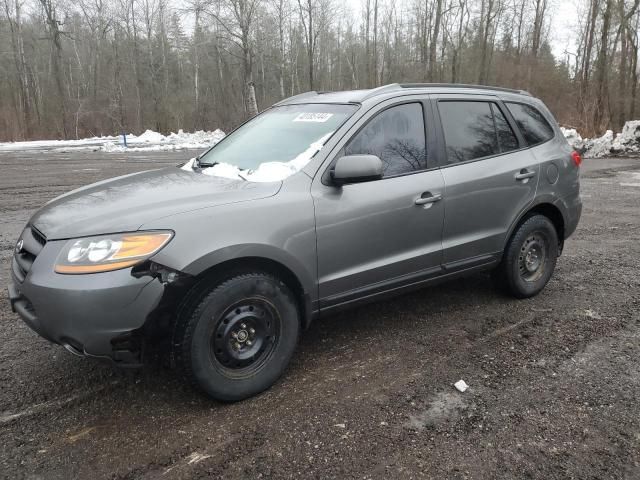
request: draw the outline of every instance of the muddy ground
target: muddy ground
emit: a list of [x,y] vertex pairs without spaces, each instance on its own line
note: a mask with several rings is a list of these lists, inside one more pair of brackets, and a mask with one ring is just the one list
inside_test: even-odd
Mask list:
[[[120,371],[102,363],[77,358],[38,337],[11,312],[5,293],[13,245],[33,210],[60,193],[103,178],[177,162],[190,156],[190,152],[130,155],[89,153],[29,153],[0,155],[0,478],[144,478],[183,479],[202,478],[509,478],[640,478],[640,159],[587,160],[583,166],[583,218],[576,234],[568,241],[551,283],[539,297],[518,302],[494,292],[486,275],[478,275],[317,321],[305,334],[289,372],[277,385],[258,397],[232,405],[218,404],[189,389],[159,362],[138,371]],[[463,378],[471,387],[461,394],[451,385]]]

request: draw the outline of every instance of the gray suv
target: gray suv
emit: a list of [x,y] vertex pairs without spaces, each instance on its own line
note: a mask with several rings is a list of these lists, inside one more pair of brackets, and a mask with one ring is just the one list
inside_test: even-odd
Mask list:
[[246,122],[212,148],[181,166],[136,173],[90,185],[52,200],[32,216],[16,245],[9,294],[12,307],[33,330],[77,355],[107,358],[121,365],[139,365],[149,344],[167,349],[185,379],[216,399],[235,402],[264,390],[277,380],[291,359],[301,330],[316,318],[347,307],[416,289],[437,281],[489,269],[498,286],[519,299],[538,294],[549,281],[565,239],[575,231],[580,215],[579,176],[580,156],[570,148],[544,103],[522,91],[474,86],[434,84],[395,84],[369,90],[324,93],[310,92],[286,99]]

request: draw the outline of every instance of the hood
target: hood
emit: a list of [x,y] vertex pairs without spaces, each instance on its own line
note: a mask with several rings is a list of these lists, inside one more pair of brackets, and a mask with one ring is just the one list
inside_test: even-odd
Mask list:
[[29,221],[50,240],[137,230],[142,224],[159,218],[203,208],[274,196],[281,187],[282,182],[257,183],[205,175],[172,167],[137,173],[100,182],[70,192],[54,199],[39,210]]

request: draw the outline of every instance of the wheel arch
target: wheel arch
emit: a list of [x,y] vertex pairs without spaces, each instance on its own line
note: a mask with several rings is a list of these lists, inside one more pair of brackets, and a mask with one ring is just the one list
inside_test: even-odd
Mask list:
[[513,223],[510,227],[505,239],[503,246],[503,252],[506,247],[515,230],[528,218],[533,215],[538,214],[545,216],[551,221],[555,228],[558,235],[559,245],[559,251],[562,252],[563,244],[564,244],[566,220],[561,208],[556,204],[550,201],[544,201],[544,200],[532,205],[531,205],[521,213],[519,217]]
[[259,271],[271,274],[281,279],[294,294],[298,302],[301,315],[301,326],[304,328],[308,327],[314,315],[313,302],[313,284],[309,274],[305,272],[302,266],[287,258],[286,252],[275,254],[269,251],[270,255],[262,249],[251,249],[246,247],[233,252],[214,252],[186,267],[183,271],[193,276],[198,285],[209,280],[213,282],[236,272]]

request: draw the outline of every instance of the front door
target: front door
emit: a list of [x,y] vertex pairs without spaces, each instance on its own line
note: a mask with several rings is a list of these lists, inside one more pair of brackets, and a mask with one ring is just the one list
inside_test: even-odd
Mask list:
[[359,154],[377,155],[383,162],[383,179],[338,187],[315,180],[312,191],[315,203],[320,307],[332,306],[408,284],[438,273],[441,267],[441,237],[444,219],[443,196],[444,185],[442,175],[427,151],[423,109],[429,105],[418,101],[384,106],[377,113],[368,116],[354,128],[355,132],[336,156]]

